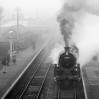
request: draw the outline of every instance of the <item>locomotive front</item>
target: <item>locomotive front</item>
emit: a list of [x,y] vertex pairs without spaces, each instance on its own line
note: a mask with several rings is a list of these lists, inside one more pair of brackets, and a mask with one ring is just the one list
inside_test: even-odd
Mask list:
[[64,81],[65,85],[67,83],[69,83],[73,81],[78,81],[80,77],[80,68],[78,63],[77,62],[77,58],[75,54],[75,53],[72,52],[70,47],[65,47],[65,51],[59,55],[58,62],[58,64],[55,64],[54,73],[54,77],[55,81],[59,84],[62,84],[62,86]]
[[59,57],[59,61],[58,65],[63,68],[68,69],[72,68],[76,63],[76,59],[74,55],[72,53],[68,52],[66,52],[62,53]]

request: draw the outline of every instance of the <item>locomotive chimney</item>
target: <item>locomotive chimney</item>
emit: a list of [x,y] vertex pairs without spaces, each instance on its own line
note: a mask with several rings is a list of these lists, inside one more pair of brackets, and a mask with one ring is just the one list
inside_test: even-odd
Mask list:
[[71,47],[64,47],[66,52],[69,52],[70,48]]

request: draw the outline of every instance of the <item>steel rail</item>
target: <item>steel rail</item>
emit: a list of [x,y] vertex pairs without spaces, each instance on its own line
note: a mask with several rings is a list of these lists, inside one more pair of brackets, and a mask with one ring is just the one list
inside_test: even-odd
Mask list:
[[45,81],[50,67],[51,65],[50,63],[48,69],[46,73],[43,81],[40,89],[38,93],[38,95],[36,99],[39,99],[39,97],[43,87]]
[[31,81],[39,68],[44,58],[42,60],[36,69],[34,73],[26,86],[23,91],[20,97],[18,98],[20,99],[21,99],[21,98],[28,87]]
[[[62,91],[63,90],[59,89],[58,94],[58,98],[56,99],[68,99],[70,97],[67,97],[68,95],[65,97],[66,96],[62,97],[61,95]],[[74,93],[72,94],[71,92],[72,99],[77,99],[77,96],[76,98],[74,90],[70,90]],[[67,91],[67,90],[66,89],[66,91]]]
[[[35,74],[35,73],[38,69],[40,66],[45,57],[45,56],[42,59],[41,62],[38,65],[34,73],[33,74],[32,76]],[[25,88],[27,87],[30,82],[31,81],[32,77],[30,79],[29,81],[28,84],[27,83]],[[20,80],[18,80],[19,82]],[[20,99],[19,97],[18,99]],[[23,90],[24,91],[25,89]],[[31,65],[31,64],[30,64]],[[24,82],[23,82],[24,83]],[[22,92],[23,93],[23,92]],[[19,96],[20,97],[20,96]],[[11,98],[12,99],[12,98]]]
[[58,88],[58,94],[57,92],[58,96],[57,94],[57,99],[60,99],[60,88]]
[[82,72],[84,72],[83,76],[85,76],[83,78],[86,83],[85,88],[86,88],[87,98],[88,99],[94,99],[94,96],[92,91],[92,87],[89,82],[87,74],[85,68],[83,68]]
[[26,67],[18,77],[11,86],[5,93],[2,97],[1,99],[5,99],[8,94],[13,88],[15,84],[19,81],[22,76],[28,68],[36,58],[44,48],[45,46],[46,48],[46,46],[50,40],[47,40],[49,41],[44,44],[44,45],[38,52],[35,56],[29,63]]
[[[21,95],[18,99],[22,99],[25,93],[31,82],[35,76],[41,65],[39,65],[35,72],[28,83]],[[47,70],[43,81],[40,89],[37,97],[38,97],[40,92],[45,80],[45,78],[49,69],[48,67],[48,70]],[[41,63],[42,63],[42,62],[41,61]],[[36,99],[37,99],[37,98],[36,97]]]
[[73,92],[74,90],[74,99],[77,99],[77,94],[76,90],[78,89],[74,88]]
[[[57,99],[68,99],[69,98],[68,93],[68,89],[63,89],[63,90],[60,88],[58,88],[57,97]],[[70,97],[72,98],[70,99],[86,99],[84,98],[78,98],[79,96],[77,94],[77,89],[76,85],[73,89],[69,89],[69,93],[71,93]],[[64,94],[63,98],[62,96],[62,93],[65,93],[67,94]],[[62,91],[63,91],[64,92],[62,92]]]
[[82,74],[82,69],[80,68],[82,80],[82,82],[84,90],[85,99],[89,99],[88,98],[85,85],[84,81],[83,72]]

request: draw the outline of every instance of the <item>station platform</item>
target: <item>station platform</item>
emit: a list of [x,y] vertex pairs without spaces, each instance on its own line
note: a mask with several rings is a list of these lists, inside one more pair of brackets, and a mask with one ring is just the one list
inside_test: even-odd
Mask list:
[[[83,67],[85,69],[87,77],[87,81],[86,81],[86,78],[84,78],[86,88],[86,92],[88,97],[88,99],[99,99],[99,58],[96,60],[92,60]],[[86,82],[89,81],[88,82],[88,83]]]
[[[38,48],[34,50],[33,51],[33,47],[31,46],[29,46],[29,47],[21,51],[20,50],[16,57],[16,64],[15,65],[11,62],[9,66],[6,66],[6,68],[0,64],[0,99],[2,96],[13,83],[20,74],[28,64],[35,55],[36,55],[40,48]],[[5,68],[5,73],[3,73],[4,71]]]

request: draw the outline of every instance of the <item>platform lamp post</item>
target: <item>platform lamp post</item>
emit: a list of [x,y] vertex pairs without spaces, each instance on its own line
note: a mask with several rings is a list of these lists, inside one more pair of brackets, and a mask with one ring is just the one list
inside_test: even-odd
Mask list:
[[13,47],[12,43],[14,42],[12,42],[13,36],[12,38],[13,31],[9,31],[10,39],[10,59],[12,62],[12,51]]

